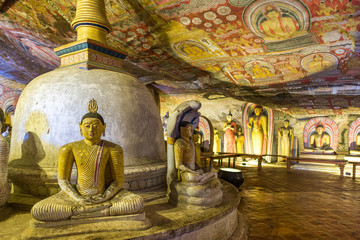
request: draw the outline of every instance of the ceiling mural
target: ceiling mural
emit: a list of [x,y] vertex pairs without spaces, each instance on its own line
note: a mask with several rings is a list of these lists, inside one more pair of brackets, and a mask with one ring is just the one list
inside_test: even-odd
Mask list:
[[[202,99],[215,101],[221,96],[261,104],[294,115],[357,114],[360,103],[359,90],[360,51],[359,46],[360,28],[359,24],[360,0],[212,0],[105,0],[108,18],[113,28],[107,39],[109,44],[119,49],[128,55],[124,65],[144,83],[151,84],[170,96],[183,93],[200,94]],[[60,61],[52,49],[76,40],[76,33],[70,28],[70,24],[75,15],[76,0],[7,0],[0,8],[0,77],[21,84],[27,84],[35,77],[59,66]]]

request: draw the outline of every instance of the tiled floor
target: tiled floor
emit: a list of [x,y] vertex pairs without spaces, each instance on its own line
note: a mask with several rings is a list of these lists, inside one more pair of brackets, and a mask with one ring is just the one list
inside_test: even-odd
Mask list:
[[255,166],[251,167],[236,166],[244,171],[245,181],[240,190],[242,198],[239,209],[246,217],[249,222],[250,240],[267,239],[277,239],[281,240],[285,239],[294,240],[300,239],[323,240],[356,240],[360,239],[360,178],[354,181],[351,177],[340,178],[338,173],[330,173],[300,169],[293,169],[287,173],[285,166],[281,167],[274,167],[270,165],[263,167],[262,171],[258,172]]

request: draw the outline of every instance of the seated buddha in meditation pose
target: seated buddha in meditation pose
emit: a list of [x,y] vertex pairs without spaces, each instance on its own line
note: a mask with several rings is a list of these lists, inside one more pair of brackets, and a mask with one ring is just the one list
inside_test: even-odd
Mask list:
[[170,195],[170,202],[176,203],[181,203],[188,207],[207,208],[216,206],[222,202],[222,185],[218,179],[216,170],[213,168],[200,168],[196,163],[195,145],[191,139],[193,132],[193,128],[192,124],[186,121],[184,121],[179,124],[181,136],[174,142],[174,153],[175,167],[177,171],[178,179],[173,181],[172,182],[170,188],[172,189]]
[[351,149],[350,152],[351,155],[360,155],[360,134],[356,135],[355,144],[355,148],[357,149]]
[[277,41],[291,38],[297,36],[302,35],[306,33],[305,31],[299,31],[299,24],[293,18],[289,17],[283,17],[281,10],[277,6],[273,5],[267,5],[262,11],[267,20],[260,23],[260,29],[265,36],[263,40],[270,41]]
[[306,152],[310,152],[329,153],[334,153],[330,146],[331,140],[330,135],[323,130],[325,130],[323,125],[321,123],[319,124],[318,124],[316,128],[316,132],[310,135],[309,144],[309,148],[305,148],[304,151]]
[[[108,216],[122,215],[139,213],[143,212],[144,202],[142,197],[127,191],[123,189],[124,177],[123,152],[121,147],[113,143],[100,139],[106,127],[102,116],[97,113],[97,106],[96,101],[92,99],[89,103],[89,113],[85,114],[79,124],[81,134],[85,139],[67,144],[61,147],[59,151],[58,164],[58,183],[61,189],[60,192],[35,204],[31,211],[32,216],[37,220],[42,221],[61,221],[59,220],[86,218]],[[77,170],[77,182],[75,186],[70,183],[72,167],[75,162]]]
[[360,150],[360,135],[359,133],[356,137],[356,149],[359,150]]
[[316,72],[320,72],[325,70],[331,68],[331,62],[327,60],[325,60],[323,56],[319,54],[315,54],[314,56],[313,54],[312,60],[313,61],[309,62],[307,71],[312,73]]
[[204,168],[200,168],[196,163],[195,145],[191,139],[193,135],[192,124],[188,122],[184,121],[180,123],[180,131],[181,137],[176,140],[174,146],[175,164],[177,171],[178,169],[178,174],[179,178],[183,181],[190,182],[199,182],[197,183],[205,182],[211,179],[217,179],[217,174],[216,170],[212,167],[208,172]]
[[264,78],[274,76],[267,67],[260,66],[262,65],[256,61],[253,65],[252,69],[253,77],[256,78]]
[[329,149],[330,147],[330,136],[328,133],[324,132],[324,128],[320,123],[316,128],[316,132],[311,135],[310,138],[310,147],[314,148],[315,149]]

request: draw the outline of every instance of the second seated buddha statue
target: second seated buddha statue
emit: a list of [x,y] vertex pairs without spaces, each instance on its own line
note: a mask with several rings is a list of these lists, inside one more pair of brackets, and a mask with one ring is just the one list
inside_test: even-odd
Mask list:
[[331,138],[329,134],[325,132],[324,126],[320,123],[321,124],[318,124],[316,128],[316,132],[315,132],[310,135],[309,144],[309,148],[305,148],[304,151],[306,153],[325,154],[323,153],[329,154],[333,154],[335,153],[333,149],[332,149],[330,145],[331,141]]
[[[97,105],[95,100],[89,101],[89,112],[83,116],[79,124],[80,130],[80,134],[84,136],[84,140],[69,143],[61,147],[59,151],[58,164],[58,181],[61,191],[35,204],[31,211],[32,217],[41,222],[71,221],[84,219],[144,213],[144,201],[142,197],[123,189],[124,177],[124,166],[123,151],[121,147],[113,143],[101,139],[101,135],[105,132],[106,125],[102,117],[97,111]],[[74,163],[77,169],[77,181],[75,186],[70,181],[71,175],[73,168]]]

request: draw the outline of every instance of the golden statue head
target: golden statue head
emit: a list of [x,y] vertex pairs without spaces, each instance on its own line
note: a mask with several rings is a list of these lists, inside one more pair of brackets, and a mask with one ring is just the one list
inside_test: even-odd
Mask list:
[[232,121],[232,118],[233,116],[230,109],[229,112],[227,115],[227,121],[230,122]]
[[257,105],[256,107],[255,105],[254,112],[257,117],[258,116],[260,115],[263,110],[262,106]]
[[315,54],[313,57],[313,61],[315,62],[319,62],[323,61],[323,56],[319,54]]
[[324,127],[320,122],[316,127],[316,131],[318,134],[322,134],[323,133],[325,128]]
[[281,17],[281,11],[277,6],[271,5],[267,5],[264,9],[263,7],[262,13],[269,19],[279,19],[277,18]]
[[285,128],[289,127],[289,125],[290,121],[286,119],[285,121],[284,119],[284,126]]
[[79,122],[80,132],[83,136],[84,135],[85,139],[93,143],[98,143],[101,139],[101,135],[105,133],[106,124],[105,124],[102,116],[98,113],[97,114],[98,107],[96,101],[92,98],[89,102],[88,108],[89,112],[85,114],[82,118],[80,124]]

